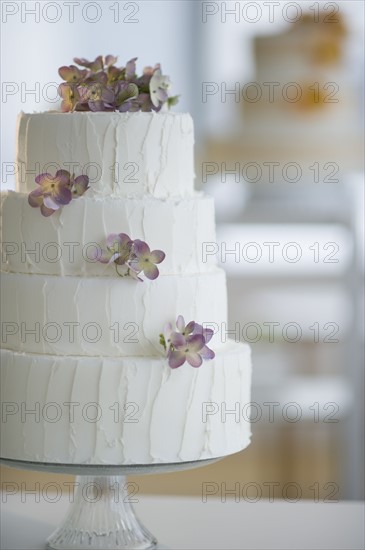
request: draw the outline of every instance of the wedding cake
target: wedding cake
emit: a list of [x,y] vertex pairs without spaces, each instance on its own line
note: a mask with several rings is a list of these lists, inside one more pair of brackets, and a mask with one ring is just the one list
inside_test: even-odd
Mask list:
[[251,367],[249,346],[227,340],[226,275],[203,250],[215,241],[214,209],[213,200],[194,190],[193,123],[189,114],[172,113],[167,107],[178,100],[168,96],[168,81],[159,66],[145,69],[141,78],[135,76],[135,59],[119,70],[109,55],[91,62],[76,60],[84,69],[63,66],[59,72],[66,82],[61,85],[62,111],[19,115],[17,133],[17,190],[2,193],[2,257],[1,312],[2,326],[1,381],[2,420],[1,457],[19,461],[74,464],[142,464],[186,462],[224,456],[244,449],[250,442],[249,412]]

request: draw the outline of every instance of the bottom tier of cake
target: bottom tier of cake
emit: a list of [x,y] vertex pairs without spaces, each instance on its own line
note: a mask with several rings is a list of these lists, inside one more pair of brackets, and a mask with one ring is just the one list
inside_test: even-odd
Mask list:
[[185,462],[225,456],[242,450],[249,444],[251,435],[249,419],[251,372],[250,349],[247,345],[230,342],[217,353],[215,359],[205,362],[196,370],[186,363],[177,370],[170,369],[165,358],[128,357],[114,358],[25,354],[1,350],[1,380],[2,422],[1,457],[16,460],[72,464],[102,464],[117,465]]

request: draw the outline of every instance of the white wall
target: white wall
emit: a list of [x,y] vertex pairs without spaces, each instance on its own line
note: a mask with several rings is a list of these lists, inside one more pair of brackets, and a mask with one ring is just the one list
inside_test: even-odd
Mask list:
[[[2,62],[1,143],[2,188],[13,188],[15,178],[4,175],[5,164],[15,160],[15,131],[17,114],[22,110],[26,112],[41,111],[56,108],[60,104],[47,101],[47,97],[55,96],[56,86],[48,83],[59,83],[58,68],[62,65],[70,65],[74,56],[93,59],[98,55],[117,54],[121,65],[131,58],[138,56],[137,67],[141,72],[145,65],[153,65],[160,61],[164,72],[170,76],[173,84],[173,93],[181,93],[181,100],[175,110],[191,111],[191,95],[189,77],[189,70],[192,47],[190,23],[191,3],[187,1],[97,1],[80,0],[74,1],[40,1],[11,1],[1,2],[2,39]],[[28,92],[37,88],[41,90],[36,95]],[[74,11],[74,17],[72,21],[72,7]],[[95,23],[90,21],[100,18]]]

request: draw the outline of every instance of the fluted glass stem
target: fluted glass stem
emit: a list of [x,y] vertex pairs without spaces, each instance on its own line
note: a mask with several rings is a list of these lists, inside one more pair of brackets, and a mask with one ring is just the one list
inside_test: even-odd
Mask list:
[[48,539],[47,549],[62,550],[70,549],[109,550],[115,549],[122,550],[140,550],[154,548],[158,542],[153,536],[138,520],[133,509],[132,502],[136,502],[136,487],[132,484],[128,484],[125,476],[78,476],[76,479],[74,497],[64,522]]

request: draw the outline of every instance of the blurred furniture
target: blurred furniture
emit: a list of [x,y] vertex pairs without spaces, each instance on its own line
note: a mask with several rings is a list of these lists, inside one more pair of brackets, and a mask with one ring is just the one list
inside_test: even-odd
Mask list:
[[[336,184],[312,183],[306,175],[301,182],[289,184],[277,178],[274,182],[261,181],[256,183],[236,182],[232,174],[227,177],[221,172],[205,184],[205,190],[217,196],[218,221],[217,238],[219,250],[224,242],[227,250],[234,250],[237,241],[241,248],[247,243],[257,243],[246,255],[254,257],[258,249],[263,253],[258,262],[248,262],[241,256],[238,262],[233,254],[227,254],[222,264],[228,275],[230,326],[232,333],[237,321],[241,330],[240,337],[252,345],[254,370],[252,401],[259,403],[267,416],[253,426],[254,440],[258,445],[257,435],[261,431],[272,436],[260,438],[262,453],[271,452],[282,443],[285,460],[277,462],[277,478],[281,479],[280,468],[285,468],[288,479],[295,471],[295,480],[303,484],[311,476],[323,485],[331,479],[339,485],[343,498],[363,498],[363,450],[361,444],[363,436],[363,353],[363,316],[361,305],[363,267],[360,251],[364,245],[361,227],[362,175],[344,174]],[[283,261],[282,248],[288,242],[297,242],[302,252],[302,259],[296,263]],[[299,421],[289,425],[281,413],[289,402],[297,403],[301,414]],[[300,339],[296,342],[283,338],[283,327],[295,322],[301,329]],[[272,264],[268,260],[268,250],[264,242],[279,242]],[[269,422],[267,403],[277,403],[275,418]],[[329,252],[334,251],[334,263],[323,261]],[[230,196],[230,202],[219,200],[220,195]],[[254,328],[242,334],[242,328],[250,325]],[[270,323],[276,323],[274,337],[271,332]],[[320,257],[315,262],[314,242]],[[262,331],[256,340],[255,324]],[[225,154],[224,148],[217,160],[218,164]],[[212,153],[206,152],[206,158],[212,158]]]

